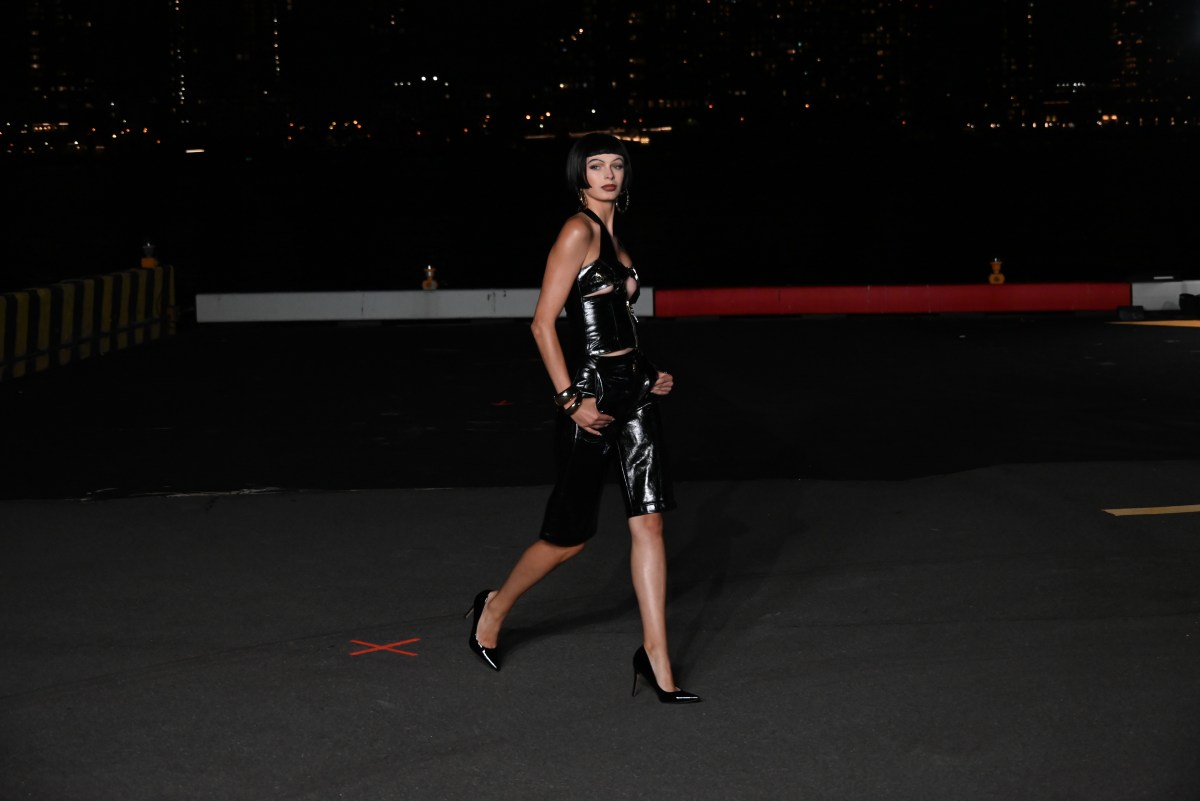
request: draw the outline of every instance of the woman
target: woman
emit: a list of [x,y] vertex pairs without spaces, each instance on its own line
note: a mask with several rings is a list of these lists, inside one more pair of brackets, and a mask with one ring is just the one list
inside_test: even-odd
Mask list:
[[[613,230],[616,212],[628,208],[631,167],[628,152],[619,138],[592,132],[578,139],[569,152],[566,171],[569,188],[579,196],[580,209],[563,224],[550,252],[531,328],[542,360],[556,393],[552,399],[562,412],[556,443],[558,477],[546,507],[539,539],[527,548],[498,590],[480,591],[467,614],[474,617],[468,645],[492,670],[500,670],[497,646],[501,625],[518,599],[551,571],[579,553],[596,530],[601,493],[611,457],[618,460],[631,539],[631,572],[643,629],[643,642],[633,656],[635,694],[639,676],[650,683],[663,703],[699,702],[701,698],[676,686],[669,658],[666,627],[666,565],[662,513],[675,505],[664,471],[660,420],[655,398],[673,390],[673,376],[652,366],[639,349],[637,323],[631,307],[638,294],[639,280]],[[570,366],[558,336],[556,322],[565,307],[573,341]]]

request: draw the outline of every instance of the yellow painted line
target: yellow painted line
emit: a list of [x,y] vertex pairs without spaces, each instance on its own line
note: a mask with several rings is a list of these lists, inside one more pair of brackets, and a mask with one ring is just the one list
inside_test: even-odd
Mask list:
[[1111,515],[1118,516],[1143,515],[1178,514],[1183,513],[1195,513],[1200,512],[1200,504],[1187,505],[1131,508],[1104,509],[1103,511]]
[[0,378],[3,378],[4,370],[8,360],[8,346],[6,333],[9,303],[9,294],[0,295]]
[[29,291],[19,291],[11,294],[15,304],[14,317],[16,325],[12,351],[15,359],[10,373],[11,377],[23,377],[27,371],[26,356],[29,348],[28,335],[30,296]]
[[117,327],[116,346],[118,350],[129,347],[130,338],[127,330],[130,324],[132,284],[132,273],[121,276],[118,289],[117,304]]
[[51,290],[44,287],[39,287],[28,290],[37,301],[39,315],[37,329],[35,333],[36,338],[34,345],[38,352],[34,360],[34,369],[38,371],[47,369],[50,365],[49,347],[50,335],[50,318],[52,302]]
[[1164,320],[1158,321],[1148,320],[1146,321],[1124,321],[1114,322],[1114,324],[1121,325],[1167,326],[1170,327],[1200,327],[1200,320]]
[[113,326],[113,287],[114,279],[112,274],[99,276],[100,284],[100,300],[98,330],[101,335],[97,343],[97,352],[101,355],[105,355],[111,350],[112,342],[111,334]]
[[79,348],[79,358],[87,358],[92,355],[94,328],[94,307],[96,282],[93,278],[82,282],[81,320],[79,334],[81,340]]
[[74,340],[74,323],[75,285],[63,282],[60,286],[60,300],[61,310],[60,328],[57,334],[57,363],[60,367],[70,362],[72,354],[72,344]]

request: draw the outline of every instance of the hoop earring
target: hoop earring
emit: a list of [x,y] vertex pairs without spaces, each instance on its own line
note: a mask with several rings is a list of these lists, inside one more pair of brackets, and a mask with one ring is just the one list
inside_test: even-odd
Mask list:
[[[630,204],[630,193],[626,188],[619,196],[615,204],[616,210],[622,213],[627,212]],[[624,201],[622,206],[622,200]]]
[[586,194],[584,188],[580,188],[577,190],[577,194],[579,201],[579,207],[581,211],[587,208],[586,198]]

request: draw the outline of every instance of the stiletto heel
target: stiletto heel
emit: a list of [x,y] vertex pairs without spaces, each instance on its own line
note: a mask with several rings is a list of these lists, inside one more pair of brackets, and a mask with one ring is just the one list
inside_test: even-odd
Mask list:
[[483,609],[486,603],[490,590],[485,589],[477,594],[472,605],[466,612],[465,617],[474,616],[472,628],[469,637],[469,647],[483,662],[495,671],[500,671],[500,666],[496,648],[487,648],[481,645],[477,638],[477,631]]
[[633,657],[634,679],[632,695],[636,695],[639,675],[652,685],[655,690],[660,702],[673,704],[684,703],[693,703],[703,701],[700,697],[694,694],[678,688],[673,691],[663,690],[658,683],[644,646],[638,648]]

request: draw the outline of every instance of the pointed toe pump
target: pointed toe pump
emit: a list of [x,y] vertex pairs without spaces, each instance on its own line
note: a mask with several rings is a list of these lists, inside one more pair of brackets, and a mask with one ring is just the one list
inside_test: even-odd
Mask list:
[[699,696],[678,688],[673,691],[663,690],[658,683],[644,647],[639,647],[633,657],[634,679],[632,695],[636,695],[639,676],[647,681],[654,689],[660,702],[668,704],[695,703],[702,700]]
[[486,603],[490,590],[483,590],[476,595],[472,605],[463,617],[473,616],[473,623],[469,638],[469,647],[483,662],[493,670],[500,671],[500,666],[498,655],[498,649],[485,647],[480,644],[477,638],[477,631],[483,609]]

